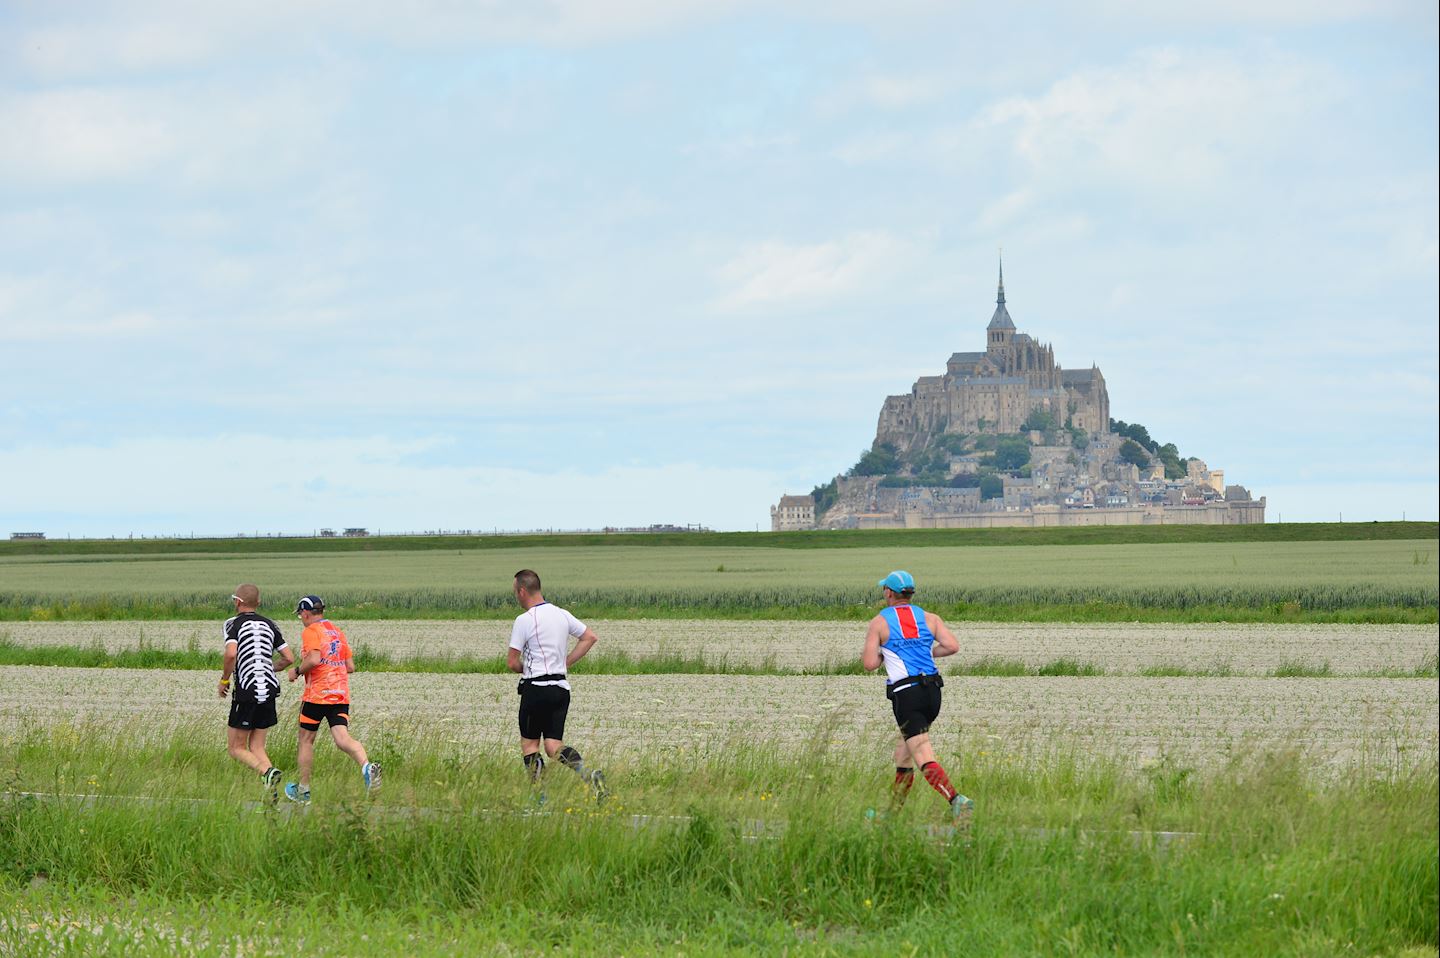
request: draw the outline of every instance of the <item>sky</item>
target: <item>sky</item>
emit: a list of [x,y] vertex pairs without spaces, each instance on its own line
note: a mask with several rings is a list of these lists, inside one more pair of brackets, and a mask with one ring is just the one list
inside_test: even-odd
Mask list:
[[599,528],[667,523],[767,530],[770,504],[843,473],[872,442],[882,399],[942,370],[951,352],[982,349],[1003,247],[1008,308],[1019,329],[1051,344],[1062,367],[1101,366],[1115,418],[1138,423],[1268,500],[1269,521],[1435,519],[1440,498],[1437,313],[1437,15],[1434,3],[1381,0],[1036,3],[648,0],[388,4],[367,0],[0,2],[0,530],[78,536],[267,534],[363,525],[374,532]]

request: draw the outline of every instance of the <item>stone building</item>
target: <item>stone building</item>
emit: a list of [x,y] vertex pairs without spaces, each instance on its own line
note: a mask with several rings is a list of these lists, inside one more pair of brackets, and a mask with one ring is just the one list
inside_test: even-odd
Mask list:
[[1104,378],[1099,369],[1065,370],[1056,363],[1052,347],[1018,331],[1007,310],[1002,265],[997,288],[996,308],[986,330],[986,349],[982,352],[956,352],[948,359],[944,375],[921,376],[907,395],[891,396],[884,401],[877,426],[876,443],[889,443],[902,452],[928,437],[944,432],[968,434],[1017,432],[1034,410],[1048,411],[1057,426],[1076,426],[1094,437],[1109,430],[1110,407]]
[[811,495],[798,496],[782,495],[779,504],[770,508],[772,531],[790,531],[815,528],[815,501]]

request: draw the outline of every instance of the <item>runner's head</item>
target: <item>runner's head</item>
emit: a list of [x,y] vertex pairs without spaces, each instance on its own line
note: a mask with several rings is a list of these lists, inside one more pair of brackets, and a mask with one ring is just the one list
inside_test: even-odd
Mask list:
[[895,570],[878,582],[887,601],[894,603],[908,603],[914,595],[915,589],[915,581],[912,575],[906,571]]
[[295,612],[304,624],[308,625],[312,622],[323,619],[325,606],[323,599],[316,595],[305,595],[298,601]]
[[531,604],[541,599],[541,579],[535,571],[527,569],[523,569],[515,573],[513,588],[515,596],[523,608],[529,608]]
[[232,594],[231,599],[236,603],[237,611],[252,611],[259,607],[260,596],[259,589],[255,584],[240,584]]

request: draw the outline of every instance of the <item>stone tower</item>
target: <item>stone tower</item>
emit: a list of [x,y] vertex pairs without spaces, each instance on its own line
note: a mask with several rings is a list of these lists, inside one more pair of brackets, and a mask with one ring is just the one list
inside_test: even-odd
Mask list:
[[1003,281],[1003,258],[999,268],[999,280],[997,290],[997,307],[987,327],[987,351],[992,355],[1004,351],[1010,344],[1016,332],[1016,328],[1006,308]]

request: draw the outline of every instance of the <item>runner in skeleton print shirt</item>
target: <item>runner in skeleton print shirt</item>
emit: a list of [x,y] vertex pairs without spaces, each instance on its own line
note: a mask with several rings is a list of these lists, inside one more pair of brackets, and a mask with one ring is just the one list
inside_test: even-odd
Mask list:
[[281,772],[273,766],[264,748],[268,730],[277,723],[275,703],[281,688],[275,674],[293,663],[295,658],[274,622],[256,611],[260,600],[258,586],[243,583],[231,596],[237,613],[224,624],[224,661],[218,693],[221,698],[231,695],[231,705],[227,731],[227,749],[230,756],[259,774],[272,799],[277,798]]

